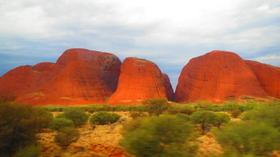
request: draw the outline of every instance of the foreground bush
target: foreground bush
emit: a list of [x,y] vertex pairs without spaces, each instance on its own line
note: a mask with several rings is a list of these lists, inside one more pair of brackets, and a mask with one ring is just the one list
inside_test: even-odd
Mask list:
[[148,113],[151,115],[159,115],[166,111],[168,108],[168,103],[166,99],[149,99],[145,101],[144,100],[143,104],[146,105]]
[[74,127],[74,124],[72,120],[61,117],[62,118],[58,117],[60,118],[54,118],[50,126],[51,129],[55,130],[59,130],[66,127]]
[[222,124],[227,123],[231,120],[230,119],[229,115],[228,115],[225,113],[215,113],[215,117],[213,121],[213,125],[219,128],[220,128]]
[[130,112],[130,115],[132,119],[134,119],[141,118],[146,116],[146,114],[142,112],[138,112],[134,111],[135,112]]
[[254,121],[267,123],[278,129],[280,132],[280,104],[275,104],[277,105],[265,105],[261,107],[255,109],[247,112],[242,116],[242,120],[249,120]]
[[233,152],[238,156],[248,155],[249,154],[257,156],[270,156],[270,153],[275,150],[279,150],[280,148],[280,142],[279,144],[280,135],[279,131],[271,126],[263,123],[251,123],[245,122],[247,123],[233,123],[228,125],[224,128],[223,129],[216,132],[217,138],[219,142],[224,148],[227,152]]
[[36,118],[37,123],[37,127],[40,128],[48,128],[52,122],[53,121],[53,117],[52,113],[44,109],[40,108],[34,108],[32,115],[33,113],[35,117],[33,118]]
[[96,125],[102,125],[111,124],[117,122],[120,118],[120,116],[118,114],[105,112],[99,112],[94,114],[93,114],[90,119],[90,121],[93,126]]
[[226,111],[230,113],[232,117],[236,118],[245,110],[244,107],[236,103],[232,102],[229,102],[225,104],[224,104],[223,108],[225,112]]
[[210,130],[211,126],[215,123],[216,117],[215,113],[211,111],[196,111],[198,112],[194,112],[191,116],[191,118],[190,116],[192,122],[196,124],[199,124],[202,132],[202,134],[204,134]]
[[173,105],[168,108],[168,113],[173,114],[180,114],[178,113],[190,115],[194,112],[195,112],[195,108],[193,106],[189,105],[184,105],[180,104],[178,105]]
[[59,130],[55,136],[55,142],[60,146],[63,148],[65,148],[72,143],[78,140],[80,136],[80,135],[77,129],[69,127],[65,127],[67,128],[63,128]]
[[29,145],[31,146],[27,146],[18,150],[13,157],[39,157],[41,149],[40,148],[38,145]]
[[189,140],[192,134],[192,128],[191,124],[182,119],[176,116],[168,115],[162,115],[158,117],[152,117],[141,119],[135,120],[126,126],[123,133],[123,139],[121,142],[122,146],[130,153],[138,157],[154,157],[158,156],[167,157],[172,156],[176,157],[193,156],[195,151],[195,147],[190,144]]
[[88,119],[88,115],[85,113],[86,112],[82,110],[77,108],[72,108],[74,109],[68,108],[70,109],[66,109],[62,115],[59,117],[64,117],[68,119],[72,120],[75,126],[78,127],[86,123]]
[[46,111],[29,106],[9,104],[10,103],[2,103],[0,106],[0,156],[10,156],[20,148],[24,148],[28,145],[35,143],[36,139],[35,136],[38,131],[43,128],[48,126],[52,119],[52,116]]

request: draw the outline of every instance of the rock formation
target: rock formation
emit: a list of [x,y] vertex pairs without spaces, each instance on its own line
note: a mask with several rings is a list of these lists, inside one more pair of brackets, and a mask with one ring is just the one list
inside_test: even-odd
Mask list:
[[114,104],[135,104],[140,103],[144,100],[154,98],[173,99],[173,91],[169,79],[167,75],[162,73],[158,66],[152,62],[147,60],[136,58],[126,58],[123,63],[121,67],[121,71],[117,89],[115,93],[111,97],[109,100],[109,103]]
[[237,100],[248,97],[271,97],[280,98],[280,68],[273,66],[252,61],[245,61],[236,54],[232,52],[222,51],[213,51],[201,56],[191,59],[181,72],[175,94],[174,93],[167,74],[162,73],[158,66],[152,62],[147,60],[136,58],[126,58],[122,65],[117,56],[104,52],[93,51],[85,49],[68,49],[59,58],[56,63],[45,62],[30,66],[26,65],[15,68],[0,77],[0,99],[14,99],[18,102],[35,105],[48,105],[46,104],[61,105],[94,104],[106,103],[115,104],[139,104],[147,99],[158,98],[171,100],[175,100],[179,102],[190,102],[204,100],[220,102],[233,99]]
[[28,93],[34,91],[37,87],[37,82],[40,76],[40,74],[41,72],[34,69],[33,68],[32,66],[20,66],[10,71],[3,75],[0,81],[0,93],[1,97],[14,97]]
[[164,73],[163,72],[164,81],[164,85],[166,89],[165,92],[166,90],[167,99],[169,100],[173,100],[174,102],[175,96],[171,83],[168,75]]
[[264,89],[269,95],[273,97],[280,98],[280,68],[278,67],[273,66],[265,64],[260,63],[255,61],[246,61],[246,62],[250,67],[253,71],[258,79],[260,83]]
[[109,98],[116,88],[121,64],[120,60],[114,55],[107,53],[87,50],[85,49],[70,49],[65,51],[55,64],[49,63],[41,63],[34,66],[25,66],[14,69],[3,76],[0,83],[0,94],[7,93],[7,92],[16,97],[16,101],[24,103],[33,104],[76,104],[103,103]]
[[237,99],[243,96],[248,96],[263,97],[267,96],[267,94],[262,87],[257,78],[248,65],[237,55],[235,53],[223,51],[213,51],[201,56],[191,59],[187,65],[183,69],[178,80],[178,84],[175,93],[177,102],[184,102],[204,100],[208,100],[212,101],[219,102],[230,99]]

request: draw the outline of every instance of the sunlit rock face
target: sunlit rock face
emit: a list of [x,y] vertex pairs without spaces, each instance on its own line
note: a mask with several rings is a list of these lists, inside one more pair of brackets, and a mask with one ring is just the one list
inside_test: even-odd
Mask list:
[[280,98],[280,68],[278,67],[273,66],[265,64],[260,63],[255,61],[251,61],[247,60],[246,62],[253,71],[255,74],[261,85],[268,94],[273,97]]
[[144,100],[156,98],[167,99],[171,100],[173,97],[173,91],[169,79],[167,75],[162,73],[158,66],[152,62],[144,59],[134,58],[130,57],[125,59],[121,67],[121,71],[118,86],[116,91],[109,100],[109,104],[141,104]]
[[178,80],[178,84],[175,93],[177,102],[185,102],[205,100],[216,102],[221,102],[227,100],[238,99],[243,96],[265,97],[268,95],[262,87],[258,79],[255,74],[247,64],[236,54],[232,52],[222,51],[212,51],[204,55],[191,59],[187,65],[183,69]]
[[7,93],[14,96],[18,102],[36,105],[53,104],[69,105],[67,104],[81,104],[104,103],[111,95],[115,90],[117,85],[121,63],[119,59],[113,54],[83,49],[70,49],[65,51],[55,64],[51,63],[41,63],[34,66],[26,66],[17,68],[12,70],[3,76],[3,77],[0,81],[0,94],[3,95]]
[[[54,65],[51,63],[41,63],[41,65],[31,66],[25,65],[27,66],[21,66],[11,70],[2,76],[0,82],[0,95],[3,97],[11,97],[15,98],[18,96],[23,95],[27,93],[33,92],[38,89],[38,87],[42,84],[46,83],[48,70],[46,72],[45,70],[46,68],[50,68]],[[44,67],[40,66],[43,65]]]
[[236,54],[232,52],[222,51],[212,51],[204,55],[191,59],[183,69],[178,80],[175,94],[174,94],[168,75],[163,73],[155,63],[144,59],[130,57],[121,62],[118,57],[110,53],[94,51],[85,49],[68,49],[58,59],[56,63],[45,62],[30,66],[26,65],[15,68],[0,77],[0,98],[14,99],[16,102],[35,105],[68,105],[91,104],[102,104],[106,103],[113,104],[142,104],[144,100],[151,99],[164,99],[182,102],[188,102],[201,101],[205,100],[215,102],[222,102],[226,100],[239,100],[244,98],[253,97],[269,98],[271,97],[280,98],[280,68],[273,66],[252,61],[245,61]]

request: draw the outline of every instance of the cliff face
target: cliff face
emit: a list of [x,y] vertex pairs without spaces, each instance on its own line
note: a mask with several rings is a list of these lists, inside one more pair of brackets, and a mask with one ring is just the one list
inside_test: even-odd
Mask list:
[[251,61],[247,60],[246,62],[255,74],[261,85],[268,94],[273,97],[280,98],[280,68],[278,67],[273,66],[265,64],[259,63],[260,62]]
[[126,58],[123,63],[121,67],[121,71],[117,89],[116,91],[109,100],[109,103],[114,104],[136,104],[141,102],[146,99],[156,98],[171,99],[173,98],[173,91],[169,79],[167,75],[162,73],[156,64],[150,61],[142,59],[136,58]]
[[70,49],[65,51],[55,64],[49,63],[41,63],[34,66],[26,66],[17,68],[7,73],[1,80],[0,85],[2,93],[9,91],[12,95],[16,97],[16,101],[24,103],[35,104],[79,104],[100,103],[104,103],[108,97],[110,97],[116,88],[120,69],[121,62],[115,55],[107,53],[87,50],[88,49]]
[[0,95],[6,97],[16,97],[16,96],[25,94],[25,93],[34,91],[37,87],[39,81],[43,72],[34,68],[31,66],[20,66],[8,72],[4,75],[2,77],[0,81]]
[[178,83],[175,94],[176,94],[176,100],[179,102],[185,102],[203,100],[207,100],[219,102],[229,99],[237,99],[242,96],[248,96],[263,97],[267,96],[267,94],[262,87],[254,73],[246,63],[237,55],[235,53],[223,51],[213,51],[201,56],[197,57],[190,60],[188,64],[184,67],[179,78]]
[[174,93],[168,75],[162,73],[158,66],[152,62],[144,59],[130,57],[125,59],[123,64],[116,55],[104,52],[93,51],[85,49],[68,49],[59,58],[56,63],[45,62],[30,66],[27,65],[18,67],[9,71],[0,78],[0,97],[9,98],[14,98],[17,102],[35,105],[47,105],[45,104],[62,105],[93,104],[107,103],[114,104],[139,104],[147,99],[158,98],[183,102],[188,102],[204,100],[219,102],[233,99],[238,100],[244,96],[259,97],[271,97],[280,98],[280,68],[252,61],[245,61],[236,54],[232,52],[222,51],[212,51],[204,55],[191,59],[187,65],[183,68],[178,81],[175,94]]

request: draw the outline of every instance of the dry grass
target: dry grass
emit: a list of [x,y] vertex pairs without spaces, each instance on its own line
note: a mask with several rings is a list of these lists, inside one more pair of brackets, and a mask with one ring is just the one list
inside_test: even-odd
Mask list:
[[97,157],[101,156],[116,157],[125,157],[125,152],[121,149],[119,145],[119,141],[121,137],[122,124],[130,119],[129,112],[115,112],[122,116],[121,120],[114,124],[109,125],[97,126],[94,128],[89,124],[87,124],[78,129],[80,133],[80,139],[77,141],[69,145],[66,149],[62,150],[54,141],[55,132],[50,130],[38,134],[39,143],[42,145],[42,153],[41,157],[92,157],[96,156]]

